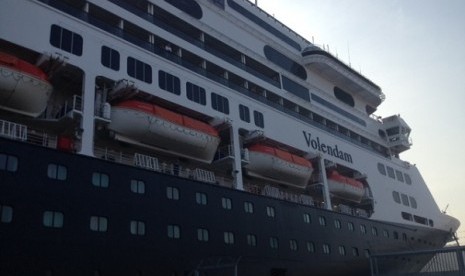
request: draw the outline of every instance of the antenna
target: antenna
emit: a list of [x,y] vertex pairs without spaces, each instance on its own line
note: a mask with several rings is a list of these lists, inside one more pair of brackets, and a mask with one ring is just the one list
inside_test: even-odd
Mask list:
[[442,212],[442,213],[446,214],[447,210],[449,206],[449,204],[447,204],[445,208]]
[[347,46],[348,56],[349,66],[351,67],[350,52],[349,43],[347,40]]

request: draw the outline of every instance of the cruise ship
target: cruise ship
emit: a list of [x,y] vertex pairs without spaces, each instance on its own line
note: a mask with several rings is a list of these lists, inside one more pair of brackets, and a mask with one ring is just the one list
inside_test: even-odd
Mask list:
[[[370,275],[370,255],[392,252],[436,249],[453,240],[460,222],[440,210],[416,166],[400,158],[400,154],[411,148],[410,127],[399,115],[380,117],[373,115],[385,97],[380,87],[324,49],[304,38],[248,0],[1,0],[0,5],[0,275],[87,275],[91,276],[122,275],[259,275],[282,276],[325,275]],[[419,271],[431,257],[391,259],[385,266],[408,268],[410,272]]]

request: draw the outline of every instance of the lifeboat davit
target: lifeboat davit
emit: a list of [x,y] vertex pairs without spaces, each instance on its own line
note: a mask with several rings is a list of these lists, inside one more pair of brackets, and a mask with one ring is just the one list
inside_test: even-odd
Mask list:
[[342,198],[355,202],[359,203],[364,195],[364,189],[363,184],[359,181],[352,178],[340,175],[337,171],[333,170],[329,174],[327,178],[329,191],[335,195]]
[[39,68],[29,63],[14,56],[0,52],[0,108],[9,111],[33,117],[37,117],[45,110],[48,101],[53,89],[49,82],[46,74]]
[[273,147],[261,144],[255,144],[248,147],[249,155],[249,163],[246,167],[247,174],[251,176],[283,184],[300,188],[305,188],[311,176],[313,169],[311,162],[304,158]]
[[156,105],[135,100],[125,101],[113,106],[111,112],[111,122],[109,125],[109,129],[120,135],[131,139],[120,139],[129,142],[133,141],[155,147],[163,151],[177,155],[205,162],[211,162],[215,154],[220,141],[219,135],[217,130],[208,124],[184,115],[179,114]]

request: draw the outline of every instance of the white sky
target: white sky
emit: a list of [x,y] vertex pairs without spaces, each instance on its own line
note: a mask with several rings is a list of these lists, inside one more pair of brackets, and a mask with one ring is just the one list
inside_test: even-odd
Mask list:
[[315,44],[329,45],[330,52],[336,55],[342,60],[349,64],[349,52],[351,66],[380,86],[386,95],[386,99],[375,114],[385,117],[394,114],[400,114],[412,129],[413,147],[408,151],[401,154],[401,158],[417,165],[440,208],[443,209],[448,205],[447,213],[458,218],[463,225],[458,232],[462,244],[465,240],[465,0],[258,0],[258,6],[310,41],[314,38]]

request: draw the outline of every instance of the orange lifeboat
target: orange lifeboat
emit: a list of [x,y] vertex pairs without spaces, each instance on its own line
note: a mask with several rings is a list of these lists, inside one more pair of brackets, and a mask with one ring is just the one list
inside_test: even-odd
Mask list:
[[111,114],[111,122],[108,128],[116,133],[116,138],[130,143],[135,142],[153,146],[163,151],[177,155],[205,162],[211,162],[213,158],[220,141],[219,135],[216,129],[204,122],[177,113],[153,104],[135,100],[129,100],[120,103],[112,107]]
[[12,112],[18,113],[32,117],[37,117],[45,110],[47,103],[52,92],[52,86],[48,81],[47,75],[39,68],[29,63],[14,56],[0,52],[0,109],[6,110]]
[[311,162],[304,158],[273,147],[261,144],[255,144],[248,147],[249,155],[249,163],[246,167],[247,174],[251,176],[283,184],[300,188],[305,188],[311,176],[313,169]]
[[340,175],[337,171],[334,170],[329,173],[327,178],[329,191],[335,195],[348,200],[356,202],[360,202],[364,194],[364,189],[363,184],[359,181],[352,178]]

